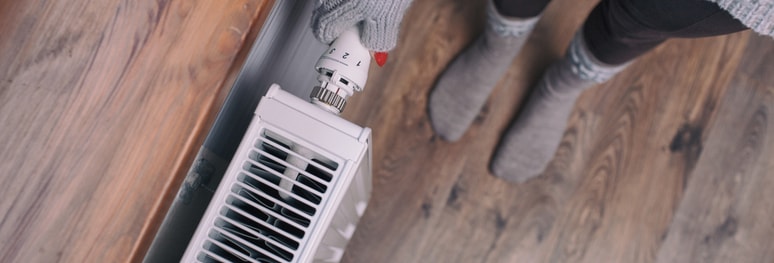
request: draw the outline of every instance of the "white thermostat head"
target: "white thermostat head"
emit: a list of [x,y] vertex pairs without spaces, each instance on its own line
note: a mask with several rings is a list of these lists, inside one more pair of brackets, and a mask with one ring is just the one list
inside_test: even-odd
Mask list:
[[342,111],[346,103],[347,98],[353,95],[355,91],[361,91],[364,87],[367,80],[371,57],[369,50],[364,47],[361,43],[358,29],[353,27],[341,34],[331,45],[316,63],[315,68],[319,75],[318,78],[320,85],[314,88],[310,96],[313,103],[333,113],[338,114]]

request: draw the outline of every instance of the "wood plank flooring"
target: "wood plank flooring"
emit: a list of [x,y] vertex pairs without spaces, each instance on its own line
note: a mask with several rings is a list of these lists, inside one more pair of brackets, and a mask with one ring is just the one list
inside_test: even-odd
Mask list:
[[[405,20],[399,45],[384,68],[373,68],[366,91],[351,99],[345,117],[374,130],[374,190],[372,201],[346,253],[344,262],[774,262],[774,239],[774,129],[768,127],[774,105],[774,41],[748,32],[715,38],[670,41],[644,57],[614,79],[586,92],[577,104],[557,155],[543,176],[522,184],[511,184],[490,175],[486,168],[496,143],[531,85],[550,62],[558,58],[596,0],[555,0],[468,134],[458,143],[445,142],[433,134],[426,115],[427,94],[448,61],[483,29],[483,1],[416,0]],[[134,2],[107,0],[76,1],[0,1],[0,133],[0,262],[116,262],[133,255],[138,261],[182,177],[213,118],[244,51],[243,42],[272,1],[178,1]]]
[[228,77],[242,65],[235,65],[249,31],[256,25],[260,12],[268,10],[270,1],[258,0],[194,1],[167,1],[69,0],[65,1],[0,1],[0,147],[0,262],[121,262],[134,254],[142,256],[176,191],[217,112],[229,87]]
[[769,127],[774,109],[774,61],[774,46],[771,40],[755,36],[750,42],[744,57],[722,101],[717,120],[706,140],[702,156],[698,161],[694,172],[672,222],[662,249],[658,253],[659,262],[774,262],[774,220],[774,193],[771,189],[774,185],[774,129]]
[[367,90],[352,99],[344,116],[374,130],[374,193],[369,207],[345,255],[345,262],[772,262],[774,227],[772,223],[774,175],[774,130],[767,128],[772,109],[774,41],[748,32],[713,38],[668,41],[607,83],[586,92],[576,106],[561,145],[551,165],[541,177],[522,184],[511,184],[490,175],[487,168],[493,150],[529,87],[551,61],[561,56],[572,35],[597,1],[554,0],[525,47],[467,134],[457,143],[448,143],[433,135],[426,112],[427,96],[437,76],[454,56],[483,28],[483,1],[455,1],[429,0],[415,2],[404,21],[399,44],[384,68],[372,70]]

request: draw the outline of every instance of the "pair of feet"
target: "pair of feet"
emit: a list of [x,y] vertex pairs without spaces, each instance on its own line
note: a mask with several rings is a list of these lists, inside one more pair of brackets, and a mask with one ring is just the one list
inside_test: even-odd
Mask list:
[[[510,181],[521,182],[541,174],[551,160],[559,144],[575,102],[583,90],[597,83],[604,81],[625,67],[607,65],[596,60],[586,47],[581,34],[576,34],[564,58],[550,66],[533,88],[525,105],[502,137],[490,165],[490,170],[494,175]],[[443,73],[430,94],[428,110],[434,131],[447,141],[455,141],[462,137],[482,108],[494,87],[510,66],[511,62],[521,49],[538,18],[521,19],[505,17],[499,14],[490,1],[487,11],[487,25],[485,30],[472,45],[458,55]]]

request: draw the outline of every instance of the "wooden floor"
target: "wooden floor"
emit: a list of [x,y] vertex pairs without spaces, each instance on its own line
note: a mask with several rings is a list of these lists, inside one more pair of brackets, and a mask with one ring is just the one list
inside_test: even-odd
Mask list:
[[[557,59],[596,0],[555,0],[468,134],[458,143],[447,143],[434,136],[426,115],[427,94],[444,66],[483,28],[483,1],[416,0],[405,20],[400,42],[385,68],[372,70],[367,90],[351,99],[345,117],[374,129],[374,189],[372,201],[344,259],[351,262],[772,262],[774,251],[774,129],[768,127],[774,104],[774,40],[745,33],[716,38],[669,41],[609,82],[586,92],[579,101],[556,157],[543,176],[523,184],[510,184],[491,176],[486,168],[496,143],[530,86],[551,61]],[[74,0],[66,1],[0,1],[0,211],[0,262],[118,262],[133,255],[136,262],[142,255],[215,116],[249,44],[272,1],[250,0],[206,1],[156,1]]]
[[458,1],[430,0],[415,2],[405,20],[399,45],[384,68],[372,71],[366,91],[352,99],[345,116],[374,130],[374,189],[372,201],[346,253],[346,262],[774,262],[774,155],[774,128],[768,128],[774,107],[774,40],[747,32],[722,37],[688,40],[672,40],[645,56],[611,81],[585,92],[575,109],[556,157],[542,176],[522,184],[511,184],[491,176],[487,169],[493,150],[529,86],[553,59],[560,57],[572,34],[596,1],[554,0],[523,50],[468,133],[458,143],[448,143],[433,135],[426,112],[427,96],[436,78],[449,61],[483,28],[483,1]]
[[250,46],[251,29],[259,28],[273,1],[269,0],[167,1],[69,0],[65,1],[0,1],[0,262],[121,262],[134,255],[135,262],[142,257],[208,131]]

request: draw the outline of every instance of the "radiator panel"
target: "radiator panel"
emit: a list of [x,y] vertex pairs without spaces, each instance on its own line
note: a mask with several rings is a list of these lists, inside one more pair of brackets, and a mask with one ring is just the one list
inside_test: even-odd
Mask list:
[[274,84],[256,109],[256,114],[187,249],[182,262],[338,262],[367,204],[371,189],[370,158],[370,129],[359,127],[287,93]]

